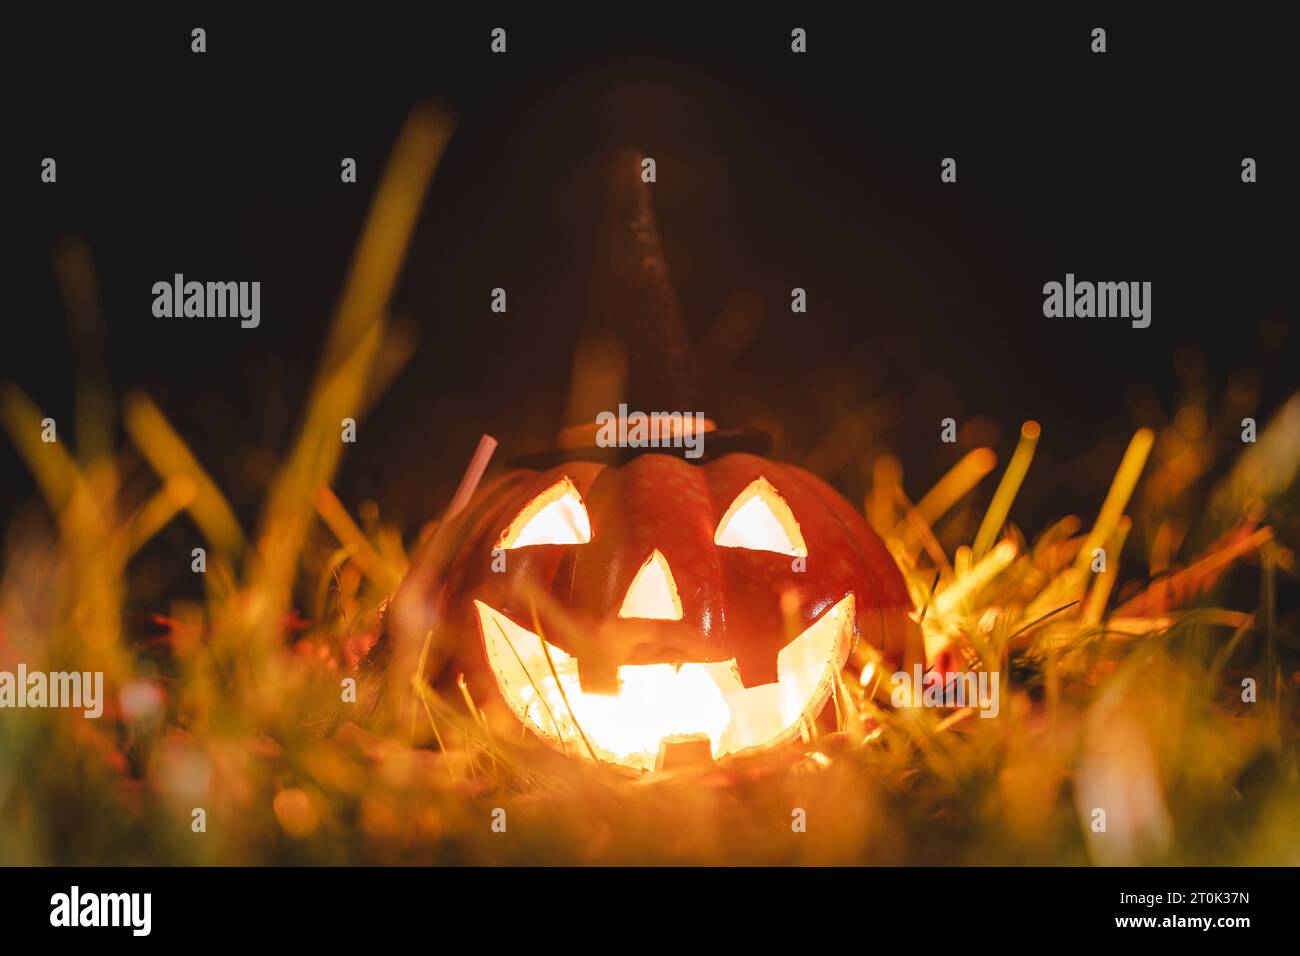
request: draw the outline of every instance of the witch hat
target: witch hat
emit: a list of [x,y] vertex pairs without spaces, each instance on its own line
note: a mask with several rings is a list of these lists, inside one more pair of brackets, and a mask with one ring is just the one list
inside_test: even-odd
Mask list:
[[[699,456],[686,459],[697,464],[737,450],[766,455],[772,444],[771,436],[762,430],[719,427],[702,409],[693,374],[694,361],[655,220],[650,184],[642,178],[642,152],[624,147],[612,159],[608,208],[593,274],[586,338],[616,343],[628,363],[621,404],[630,413],[680,413],[683,420],[693,422],[695,413],[704,414],[705,425],[699,441]],[[529,468],[546,468],[567,460],[581,459],[614,463],[648,452],[685,456],[683,447],[611,447],[598,444],[596,414],[604,410],[617,416],[618,408],[589,410],[592,419],[563,429],[557,448],[513,459],[508,465]]]

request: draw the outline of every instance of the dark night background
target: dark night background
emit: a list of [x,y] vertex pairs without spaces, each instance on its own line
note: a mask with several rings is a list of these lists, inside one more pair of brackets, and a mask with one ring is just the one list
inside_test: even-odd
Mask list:
[[[919,496],[969,445],[939,444],[941,417],[1001,423],[978,432],[1006,458],[1020,420],[1038,418],[1045,435],[1015,518],[1029,529],[1070,510],[1092,517],[1127,438],[1156,402],[1168,412],[1184,387],[1204,387],[1212,411],[1234,369],[1258,374],[1261,422],[1297,386],[1295,92],[1291,35],[1259,21],[1141,24],[1116,15],[957,19],[934,13],[910,24],[850,13],[734,14],[710,24],[690,9],[633,9],[626,24],[537,14],[403,14],[360,8],[300,16],[296,25],[176,13],[137,24],[66,17],[10,35],[11,105],[7,182],[31,222],[11,219],[10,283],[20,289],[5,323],[0,379],[14,379],[71,436],[75,362],[49,252],[59,235],[84,234],[94,255],[106,315],[107,361],[117,398],[136,385],[154,397],[251,526],[276,459],[288,447],[372,192],[399,127],[413,104],[433,95],[454,109],[458,126],[428,195],[392,308],[419,329],[417,353],[362,425],[336,486],[348,507],[370,497],[409,533],[444,505],[482,431],[501,436],[506,456],[547,447],[560,420],[604,202],[604,154],[625,142],[656,158],[658,221],[691,337],[709,343],[727,306],[761,318],[747,343],[702,379],[706,411],[727,423],[779,425],[777,455],[799,460],[854,406],[890,398],[897,415],[831,479],[860,495],[864,455],[887,448],[901,455],[908,491]],[[1153,282],[1153,325],[1137,331],[1124,319],[1044,319],[1041,286],[1070,272],[1087,279]],[[198,280],[261,280],[262,326],[243,331],[235,319],[155,319],[150,286],[179,272]],[[8,439],[0,440],[0,517],[33,488]],[[208,53],[189,53],[191,26],[208,28]],[[1089,53],[1091,27],[1107,27],[1109,53]],[[808,289],[809,313],[789,313],[791,287]],[[791,27],[808,29],[809,54],[790,53]],[[39,183],[40,159],[57,158],[58,185]],[[492,27],[508,29],[509,53],[488,52]],[[1259,161],[1259,183],[1241,184],[1241,157]],[[342,157],[358,159],[358,184],[339,182]],[[508,289],[508,314],[489,312],[492,287]],[[958,159],[958,184],[938,180],[943,156]]]

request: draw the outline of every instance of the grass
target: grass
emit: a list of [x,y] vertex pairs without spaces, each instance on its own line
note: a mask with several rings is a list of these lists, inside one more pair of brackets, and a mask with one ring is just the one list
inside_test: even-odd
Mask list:
[[[418,677],[444,636],[431,631],[416,661],[398,659],[377,673],[370,655],[383,605],[412,568],[403,533],[371,509],[357,521],[330,488],[342,451],[337,422],[369,407],[410,353],[410,342],[388,326],[386,309],[422,199],[451,128],[446,116],[417,110],[400,136],[362,236],[295,442],[282,461],[251,534],[201,464],[147,395],[128,395],[122,415],[127,446],[117,448],[98,403],[78,396],[78,454],[40,439],[42,412],[13,385],[0,392],[0,417],[45,497],[44,517],[14,519],[0,582],[0,669],[103,670],[110,697],[101,721],[63,710],[0,711],[0,864],[575,863],[827,864],[1300,864],[1300,765],[1297,743],[1298,646],[1293,621],[1277,609],[1278,577],[1295,578],[1295,555],[1274,530],[1279,521],[1294,541],[1296,461],[1300,460],[1300,397],[1289,402],[1216,485],[1201,481],[1229,451],[1181,413],[1166,430],[1139,429],[1118,461],[1110,490],[1090,524],[1067,516],[1029,541],[1007,518],[1032,472],[1040,428],[1029,422],[977,521],[944,521],[956,509],[969,514],[997,463],[990,448],[973,451],[914,503],[892,458],[877,457],[863,508],[906,575],[933,663],[1000,673],[1001,715],[893,706],[888,677],[861,647],[837,682],[831,707],[797,744],[755,757],[636,778],[546,749],[451,671],[432,684]],[[207,550],[202,600],[175,598],[143,620],[134,613],[129,568],[165,526],[189,518]],[[84,249],[62,249],[59,274],[77,289],[89,281]],[[1246,608],[1219,606],[1226,583],[1257,582],[1259,599]],[[1190,560],[1189,528],[1206,516],[1214,533]],[[456,502],[465,502],[492,450],[484,445]],[[425,555],[445,547],[435,523],[421,532]],[[346,677],[361,679],[357,702],[342,700]],[[1120,557],[1138,552],[1147,567],[1121,569]],[[495,809],[506,810],[506,833],[492,830]],[[1242,701],[1244,679],[1256,682],[1256,701]],[[1109,556],[1104,571],[1093,568],[1096,547]],[[1093,829],[1097,808],[1106,810],[1106,831]]]

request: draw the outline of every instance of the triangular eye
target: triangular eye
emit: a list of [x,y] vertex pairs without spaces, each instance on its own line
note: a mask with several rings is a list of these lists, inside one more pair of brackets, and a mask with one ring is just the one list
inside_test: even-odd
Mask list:
[[619,618],[631,618],[669,620],[681,620],[683,615],[681,603],[677,587],[667,561],[660,551],[656,549],[640,568],[626,594],[619,614]]
[[589,520],[585,506],[576,488],[568,477],[564,477],[533,498],[520,512],[502,534],[498,547],[504,550],[535,545],[558,544],[579,544],[589,542],[591,536]]
[[759,477],[749,484],[736,498],[723,516],[715,533],[715,544],[719,546],[768,551],[799,557],[807,557],[807,549],[798,524],[786,502],[765,478]]

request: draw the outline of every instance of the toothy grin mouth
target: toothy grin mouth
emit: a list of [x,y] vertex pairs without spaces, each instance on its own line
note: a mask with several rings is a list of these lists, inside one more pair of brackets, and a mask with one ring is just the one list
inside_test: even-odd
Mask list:
[[665,751],[683,740],[707,741],[714,759],[778,743],[797,734],[804,720],[815,717],[830,694],[834,675],[844,664],[852,644],[855,618],[855,597],[849,593],[778,653],[778,681],[745,688],[735,659],[710,663],[621,665],[618,669],[618,691],[609,695],[584,692],[579,679],[578,660],[479,600],[474,602],[489,663],[503,695],[520,720],[551,746],[569,753],[641,770],[651,770],[662,764]]

